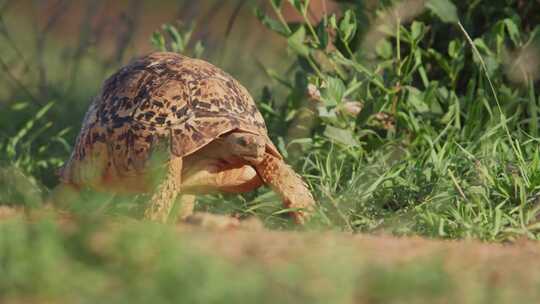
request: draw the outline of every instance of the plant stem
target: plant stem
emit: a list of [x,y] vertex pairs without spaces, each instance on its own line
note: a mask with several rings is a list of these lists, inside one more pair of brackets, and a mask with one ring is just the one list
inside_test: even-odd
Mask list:
[[278,18],[287,31],[288,36],[289,35],[292,34],[292,30],[290,28],[288,24],[284,18],[281,11],[281,8],[274,5],[273,1],[270,1],[272,7]]

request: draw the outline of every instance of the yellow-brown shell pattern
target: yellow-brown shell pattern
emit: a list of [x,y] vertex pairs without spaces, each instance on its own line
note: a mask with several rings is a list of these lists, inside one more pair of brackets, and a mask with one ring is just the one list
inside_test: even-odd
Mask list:
[[[62,181],[77,184],[92,184],[96,180],[104,177],[113,179],[119,176],[132,176],[137,175],[146,168],[148,160],[154,148],[166,144],[175,155],[184,156],[194,152],[221,135],[237,129],[267,136],[267,130],[263,119],[247,90],[228,74],[207,62],[172,53],[162,52],[151,54],[136,60],[121,69],[105,81],[101,92],[90,106],[85,118],[71,157],[61,171]],[[269,140],[269,145],[275,150]]]

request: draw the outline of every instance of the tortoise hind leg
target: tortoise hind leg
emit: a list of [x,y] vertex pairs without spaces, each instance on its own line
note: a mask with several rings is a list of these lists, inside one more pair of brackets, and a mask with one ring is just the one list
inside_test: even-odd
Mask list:
[[182,158],[171,154],[171,158],[168,164],[167,172],[164,178],[160,182],[153,193],[152,197],[150,201],[150,206],[148,206],[144,213],[144,218],[155,221],[166,223],[176,198],[180,191],[182,167]]

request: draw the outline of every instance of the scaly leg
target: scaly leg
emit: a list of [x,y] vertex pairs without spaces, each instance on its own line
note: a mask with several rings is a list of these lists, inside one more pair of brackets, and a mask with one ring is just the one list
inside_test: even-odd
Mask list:
[[183,173],[182,188],[182,193],[193,194],[206,194],[218,192],[237,193],[242,193],[251,191],[261,186],[263,183],[253,167],[247,164],[229,164],[217,159],[205,159],[199,160],[189,159],[185,161],[190,160],[189,168],[186,168]]
[[[198,160],[191,158],[189,165],[183,172],[181,189],[182,193],[179,201],[180,205],[177,220],[184,221],[189,218],[192,222],[195,219],[192,217],[195,201],[195,194],[206,194],[218,191],[222,192],[237,193],[248,192],[262,185],[262,181],[257,174],[254,168],[249,165],[233,165],[225,164],[219,160],[212,159]],[[205,215],[200,213],[196,215],[199,219]],[[217,216],[209,216],[214,219]],[[235,219],[230,221],[239,221]]]
[[283,201],[285,208],[297,208],[300,209],[291,213],[297,223],[303,224],[313,211],[315,203],[314,199],[306,184],[299,175],[281,159],[267,152],[266,152],[262,161],[254,166],[264,182],[270,186],[272,190],[279,194]]
[[270,153],[267,149],[266,139],[262,136],[244,132],[234,132],[224,136],[221,140],[222,149],[218,149],[218,151],[227,151],[228,155],[225,159],[230,159],[238,163],[248,164],[254,167],[261,180],[280,196],[286,208],[298,208],[292,214],[298,224],[303,224],[307,218],[313,211],[315,203],[312,195],[307,186],[298,174],[279,157]]
[[178,211],[178,219],[181,220],[185,220],[185,219],[193,214],[196,199],[196,195],[186,194],[182,194],[179,199],[180,207]]
[[172,155],[168,165],[168,171],[165,177],[157,187],[150,201],[150,206],[144,211],[144,218],[160,222],[166,222],[173,206],[175,200],[180,191],[182,167],[182,158],[177,156]]

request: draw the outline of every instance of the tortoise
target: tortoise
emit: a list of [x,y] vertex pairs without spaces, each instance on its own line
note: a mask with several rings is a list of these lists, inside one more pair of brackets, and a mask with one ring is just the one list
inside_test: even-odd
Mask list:
[[[151,193],[149,205],[144,209],[144,217],[156,221],[166,221],[178,195],[182,204],[178,217],[186,219],[193,211],[196,195],[219,191],[233,193],[248,192],[266,184],[281,197],[284,207],[294,209],[291,213],[296,222],[303,223],[312,211],[315,203],[312,194],[300,176],[287,164],[269,137],[264,120],[248,91],[231,76],[208,62],[169,52],[156,52],[137,59],[119,70],[104,82],[100,93],[92,102],[85,116],[71,156],[59,172],[61,189],[71,189],[78,192],[82,187],[117,193]],[[162,174],[153,174],[161,169]],[[166,155],[161,158],[154,155]]]

